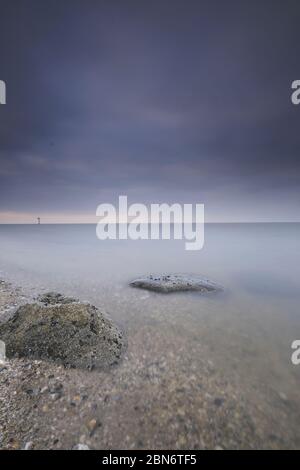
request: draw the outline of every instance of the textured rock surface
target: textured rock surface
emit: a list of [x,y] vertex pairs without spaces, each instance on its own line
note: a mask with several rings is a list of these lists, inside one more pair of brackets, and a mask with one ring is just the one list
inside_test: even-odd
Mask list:
[[46,305],[67,304],[79,302],[78,299],[77,299],[70,297],[65,297],[59,293],[53,292],[48,292],[39,296],[38,296],[37,300],[42,303]]
[[66,366],[86,368],[102,368],[116,363],[121,355],[123,344],[122,335],[118,328],[95,307],[89,304],[63,303],[59,305],[42,306],[38,304],[28,304],[20,307],[8,321],[0,325],[0,337],[6,344],[6,351],[7,357],[23,357],[56,361]]
[[164,293],[176,292],[181,291],[196,291],[204,293],[214,292],[222,290],[222,287],[204,278],[197,276],[193,275],[181,274],[169,274],[167,275],[163,275],[155,276],[151,275],[143,278],[136,279],[130,283],[131,286],[149,290]]

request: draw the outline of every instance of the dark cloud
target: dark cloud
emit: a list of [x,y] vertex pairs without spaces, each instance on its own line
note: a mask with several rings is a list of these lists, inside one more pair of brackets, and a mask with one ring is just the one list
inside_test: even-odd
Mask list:
[[[135,1],[67,0],[38,1],[2,0],[0,20],[0,78],[7,82],[7,106],[0,106],[0,211],[93,212],[99,202],[122,193],[130,194],[142,202],[160,199],[185,200],[192,198],[206,203],[216,217],[225,209],[228,219],[236,216],[236,207],[246,217],[252,203],[251,217],[260,216],[273,205],[276,211],[280,200],[280,217],[299,218],[295,212],[299,204],[300,164],[300,109],[292,105],[290,99],[292,81],[300,77],[300,9],[298,1],[185,1],[164,0],[148,2]],[[269,205],[259,204],[259,194]]]

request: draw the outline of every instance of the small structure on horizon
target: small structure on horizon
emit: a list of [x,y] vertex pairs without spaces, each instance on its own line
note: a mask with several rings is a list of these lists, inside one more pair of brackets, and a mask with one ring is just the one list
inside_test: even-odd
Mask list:
[[38,225],[40,225],[40,221],[41,221],[40,217],[38,217],[37,220]]

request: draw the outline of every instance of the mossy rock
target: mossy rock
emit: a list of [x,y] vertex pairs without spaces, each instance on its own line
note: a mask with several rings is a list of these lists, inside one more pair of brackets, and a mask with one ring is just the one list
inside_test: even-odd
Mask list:
[[79,300],[71,297],[66,297],[59,293],[53,292],[48,292],[39,296],[38,296],[37,300],[42,303],[46,305],[66,304],[79,302]]
[[124,345],[122,333],[113,323],[94,306],[80,303],[63,303],[59,305],[42,306],[38,304],[28,304],[20,307],[6,323],[0,325],[0,339],[6,343],[6,353],[8,358],[15,357],[22,357],[55,361],[69,367],[92,368],[105,368],[119,361]]

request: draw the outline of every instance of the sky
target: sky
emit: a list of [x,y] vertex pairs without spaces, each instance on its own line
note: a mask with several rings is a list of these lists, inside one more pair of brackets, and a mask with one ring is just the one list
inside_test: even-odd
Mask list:
[[7,103],[0,106],[0,223],[34,223],[39,215],[43,222],[93,222],[99,203],[117,204],[119,195],[128,195],[129,203],[204,203],[207,222],[300,221],[300,107],[291,103],[291,83],[300,78],[300,0],[225,0],[156,0],[146,1],[118,0],[0,0],[0,80],[4,80],[7,88]]

